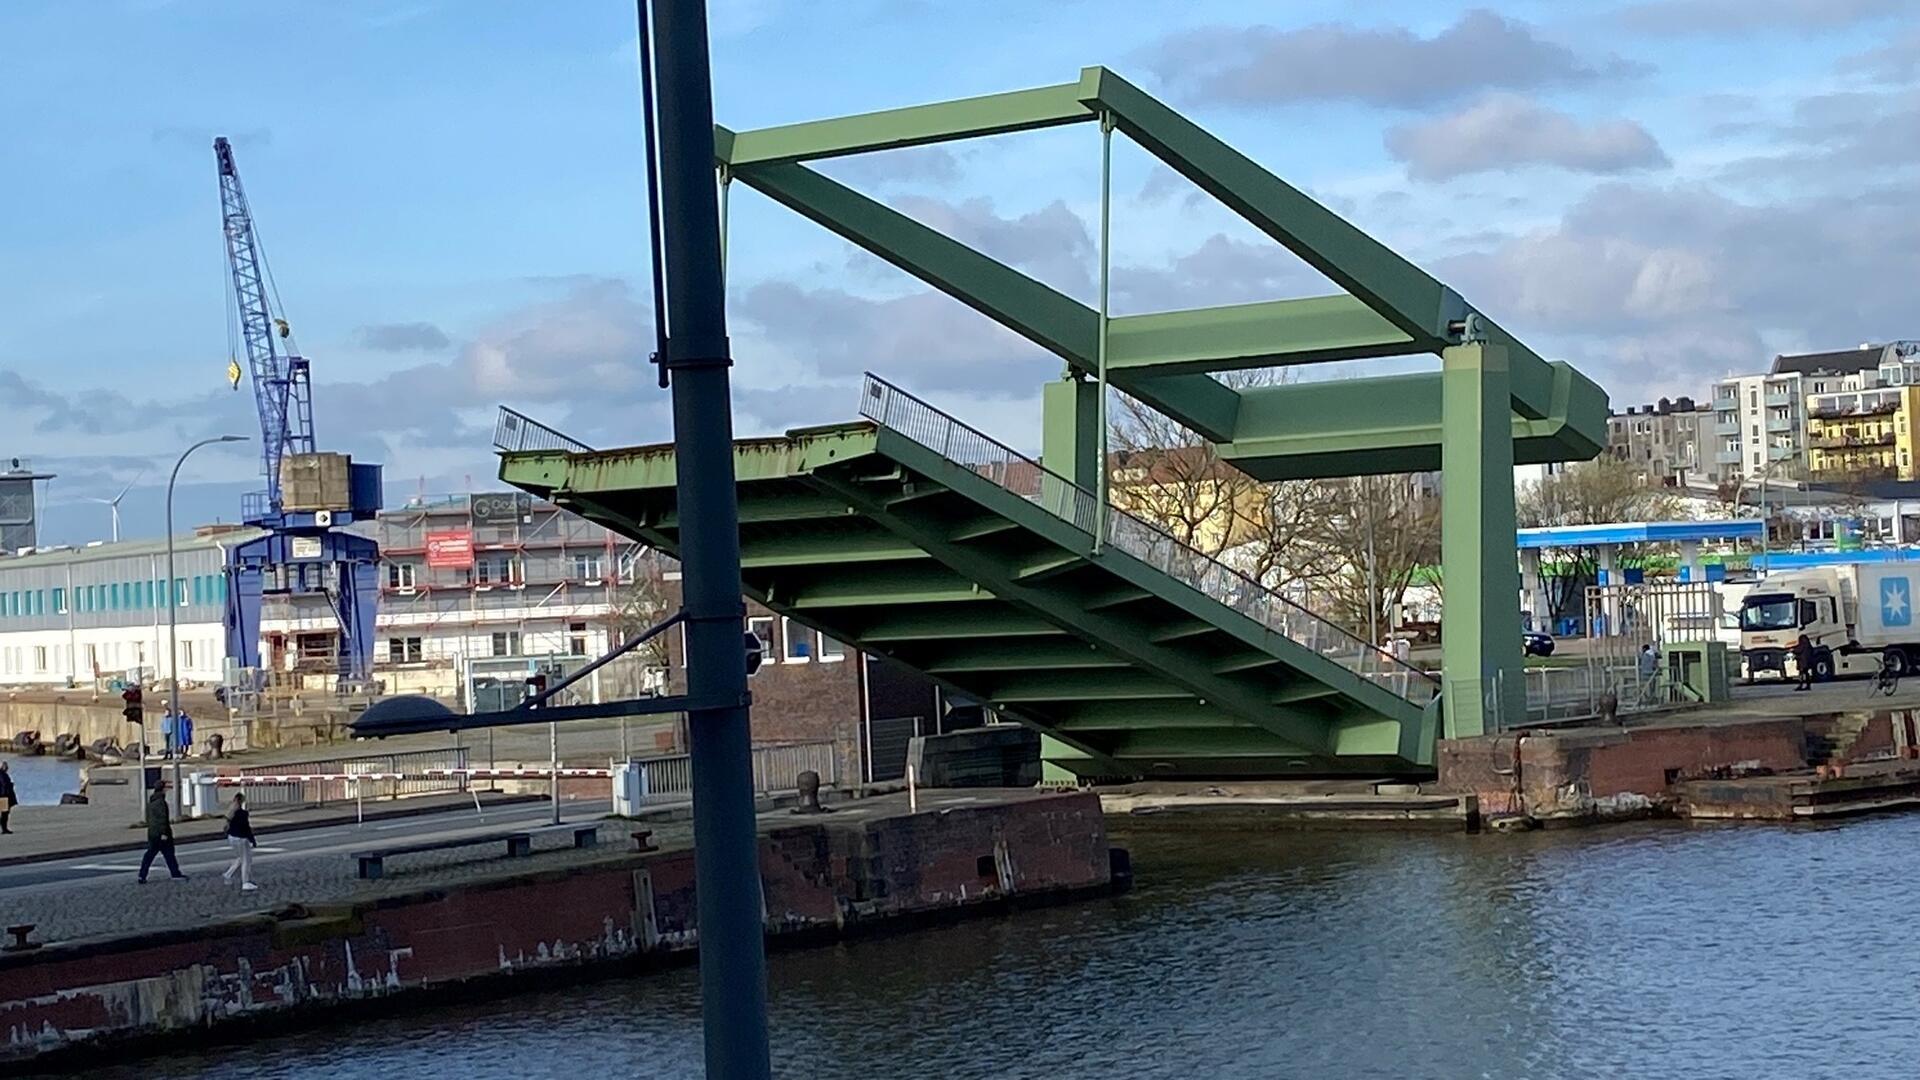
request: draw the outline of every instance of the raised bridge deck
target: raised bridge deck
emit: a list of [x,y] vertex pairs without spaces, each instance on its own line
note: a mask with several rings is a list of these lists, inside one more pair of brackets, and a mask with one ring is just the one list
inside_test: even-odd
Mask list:
[[[735,452],[745,590],[766,607],[858,648],[890,657],[1053,737],[1047,760],[1086,778],[1413,774],[1430,769],[1438,726],[1437,684],[1425,675],[1124,511],[1099,514],[1092,494],[887,383],[870,377],[862,394],[862,421],[739,441]],[[595,452],[558,438],[504,453],[501,477],[611,529],[677,554],[679,543],[674,452],[670,444]]]

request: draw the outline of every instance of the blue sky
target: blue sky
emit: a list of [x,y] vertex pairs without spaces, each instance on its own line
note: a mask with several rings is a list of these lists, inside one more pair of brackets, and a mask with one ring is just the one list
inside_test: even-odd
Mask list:
[[[622,3],[98,1],[82,4],[14,0],[2,7],[0,250],[0,450],[56,471],[49,521],[55,540],[104,536],[107,512],[82,500],[137,483],[123,507],[128,535],[159,532],[159,486],[179,446],[208,433],[256,430],[249,395],[226,390],[226,288],[210,139],[230,135],[286,306],[314,371],[322,443],[387,465],[391,496],[489,484],[491,406],[509,403],[599,446],[665,438],[664,401],[642,363],[651,338],[632,8]],[[721,0],[713,11],[717,118],[740,129],[1068,80],[1086,63],[1110,65],[1411,257],[1548,355],[1577,361],[1625,403],[1705,390],[1709,379],[1784,352],[1920,334],[1913,303],[1920,253],[1913,147],[1920,133],[1920,5],[1908,0],[1653,0],[1613,3],[899,3]],[[1037,390],[1060,364],[747,190],[735,189],[729,266],[739,429],[754,433],[847,417],[861,368],[894,377],[1022,447],[1037,442]],[[1092,296],[1098,134],[1079,126],[838,164],[827,170],[1077,295]],[[1119,311],[1326,291],[1310,272],[1122,142],[1116,154],[1115,285]],[[258,464],[245,448],[202,451],[183,474],[183,520],[231,517]]]

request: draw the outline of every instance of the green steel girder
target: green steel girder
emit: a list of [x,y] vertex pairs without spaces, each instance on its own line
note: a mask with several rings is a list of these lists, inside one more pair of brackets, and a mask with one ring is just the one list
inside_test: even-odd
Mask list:
[[[1436,470],[1441,468],[1440,445],[1443,423],[1441,376],[1438,372],[1254,388],[1242,392],[1239,439],[1217,447],[1223,459],[1262,481]],[[1603,449],[1607,396],[1593,382],[1563,362],[1548,364],[1550,378],[1544,418],[1513,417],[1511,423],[1515,463],[1527,464],[1593,457]]]
[[1094,645],[1076,637],[1063,636],[1057,641],[984,642],[957,647],[946,647],[921,657],[906,657],[914,661],[912,665],[934,675],[951,675],[975,672],[1091,670],[1125,669],[1131,666],[1127,660],[1104,653]]
[[[1604,438],[1604,415],[1555,416],[1552,410],[1554,374],[1548,364],[1419,268],[1105,67],[1088,67],[1075,83],[746,132],[716,128],[716,160],[729,174],[1061,356],[1075,369],[1091,374],[1097,365],[1098,316],[1092,309],[800,164],[804,161],[1112,117],[1116,128],[1349,292],[1343,295],[1117,317],[1109,322],[1108,375],[1115,385],[1216,443],[1262,438],[1268,431],[1238,425],[1240,396],[1203,375],[1208,371],[1435,352],[1471,333],[1509,348],[1513,407],[1522,419],[1551,421],[1525,453],[1547,460],[1571,460]],[[1388,386],[1351,379],[1355,393],[1375,397]],[[1305,474],[1282,463],[1275,471],[1297,475]],[[1275,447],[1276,457],[1296,451]]]
[[719,160],[734,167],[821,159],[868,152],[911,147],[950,140],[1031,130],[1094,119],[1096,115],[1080,100],[1082,85],[1076,82],[735,133],[716,128],[716,153]]

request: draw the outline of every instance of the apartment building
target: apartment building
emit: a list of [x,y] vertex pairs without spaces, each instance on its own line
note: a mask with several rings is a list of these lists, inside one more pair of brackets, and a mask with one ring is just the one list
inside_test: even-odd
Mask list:
[[1686,486],[1690,480],[1717,482],[1725,468],[1716,463],[1713,448],[1714,409],[1697,405],[1692,398],[1685,396],[1639,407],[1629,406],[1625,412],[1608,416],[1608,452],[1617,459],[1631,464],[1652,483],[1670,486]]

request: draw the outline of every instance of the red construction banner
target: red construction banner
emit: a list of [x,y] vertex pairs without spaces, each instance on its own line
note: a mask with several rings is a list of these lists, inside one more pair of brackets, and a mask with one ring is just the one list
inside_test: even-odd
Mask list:
[[449,569],[470,568],[473,564],[473,544],[471,532],[466,530],[441,532],[426,533],[425,542],[427,567],[434,569]]

